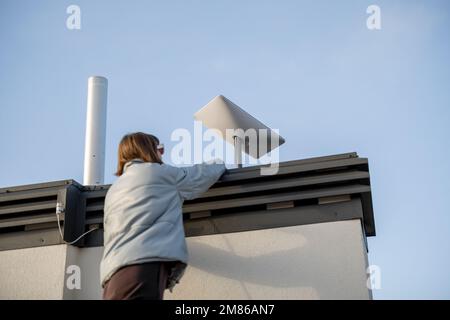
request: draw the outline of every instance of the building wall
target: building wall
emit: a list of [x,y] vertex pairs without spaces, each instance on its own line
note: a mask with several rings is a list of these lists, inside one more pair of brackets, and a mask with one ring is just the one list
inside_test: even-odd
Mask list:
[[[76,300],[81,299],[101,299],[102,295],[102,290],[100,284],[100,272],[99,267],[103,251],[103,247],[81,248],[69,246],[66,264],[66,268],[71,265],[80,266],[80,289],[70,289],[65,285],[64,292],[64,299],[72,299]],[[66,273],[66,280],[70,275]]]
[[366,285],[366,274],[367,258],[360,220],[344,221],[297,226],[189,238],[190,265],[183,277],[172,293],[166,290],[165,299],[370,299],[371,295]]
[[0,251],[0,299],[62,299],[63,295],[64,279],[67,249],[67,245],[55,245],[51,246],[46,246],[14,250]]
[[[185,274],[172,293],[166,290],[164,299],[371,299],[371,293],[366,284],[367,255],[360,220],[342,221],[222,234],[194,237],[187,238],[190,262]],[[47,299],[101,299],[101,291],[99,280],[99,264],[102,252],[102,247],[80,249],[72,246],[58,245],[53,246],[6,251],[0,252],[0,298]],[[65,285],[64,270],[71,265],[80,266],[81,276],[81,289],[69,290]]]

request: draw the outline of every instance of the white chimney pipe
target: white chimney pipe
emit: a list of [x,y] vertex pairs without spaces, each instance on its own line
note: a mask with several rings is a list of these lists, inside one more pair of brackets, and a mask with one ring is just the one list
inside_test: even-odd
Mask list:
[[108,81],[106,78],[98,76],[91,76],[88,80],[87,111],[85,145],[84,170],[84,185],[98,185],[104,183],[105,146],[106,135],[107,93]]

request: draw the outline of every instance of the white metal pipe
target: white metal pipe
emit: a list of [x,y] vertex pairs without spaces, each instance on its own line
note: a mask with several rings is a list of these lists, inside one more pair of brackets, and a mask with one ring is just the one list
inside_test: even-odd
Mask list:
[[91,76],[88,80],[87,109],[84,164],[84,174],[83,185],[98,185],[104,183],[105,146],[106,136],[107,97],[108,80],[106,78],[98,76]]

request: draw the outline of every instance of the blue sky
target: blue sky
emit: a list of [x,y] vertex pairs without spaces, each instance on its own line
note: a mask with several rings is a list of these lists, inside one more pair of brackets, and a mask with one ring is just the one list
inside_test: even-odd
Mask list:
[[[355,151],[369,159],[377,233],[377,237],[369,239],[369,262],[381,267],[381,289],[374,292],[374,298],[450,298],[450,215],[448,203],[450,184],[449,146],[450,94],[450,4],[446,1],[227,1],[223,0],[199,1],[44,1],[0,0],[0,134],[1,158],[0,187],[65,179],[83,180],[83,168],[87,78],[92,75],[103,75],[109,79],[105,183],[114,182],[117,144],[124,133],[135,131],[154,133],[170,148],[170,133],[176,128],[193,129],[192,114],[218,94],[223,94],[271,127],[278,128],[287,142],[280,149],[281,161]],[[66,7],[75,3],[81,7],[81,30],[66,29]],[[366,28],[367,8],[371,3],[381,7],[381,30],[371,31]]]

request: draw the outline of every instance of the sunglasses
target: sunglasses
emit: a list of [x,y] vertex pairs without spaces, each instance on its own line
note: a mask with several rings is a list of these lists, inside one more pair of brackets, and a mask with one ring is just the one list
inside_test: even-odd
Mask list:
[[157,150],[158,150],[162,153],[160,154],[164,153],[164,144],[158,144],[157,146]]

